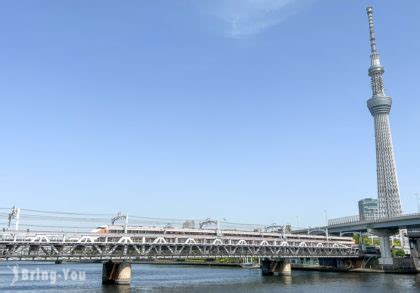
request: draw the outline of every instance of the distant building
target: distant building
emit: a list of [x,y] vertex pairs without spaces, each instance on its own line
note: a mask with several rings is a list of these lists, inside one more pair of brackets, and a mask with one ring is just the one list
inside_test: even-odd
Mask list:
[[378,214],[378,200],[376,199],[370,198],[366,198],[361,200],[358,202],[360,220],[373,220],[377,218]]
[[194,229],[195,227],[195,221],[193,220],[187,220],[183,223],[182,228],[187,229]]

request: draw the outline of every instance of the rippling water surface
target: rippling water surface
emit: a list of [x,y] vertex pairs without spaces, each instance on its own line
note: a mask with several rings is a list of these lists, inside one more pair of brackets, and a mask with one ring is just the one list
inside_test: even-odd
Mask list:
[[334,273],[298,271],[293,271],[292,276],[278,276],[262,277],[259,269],[248,269],[221,267],[182,266],[160,265],[132,265],[132,286],[101,286],[102,264],[66,264],[0,263],[0,292],[55,292],[59,291],[96,292],[312,292],[420,292],[420,275],[372,274],[350,273]]

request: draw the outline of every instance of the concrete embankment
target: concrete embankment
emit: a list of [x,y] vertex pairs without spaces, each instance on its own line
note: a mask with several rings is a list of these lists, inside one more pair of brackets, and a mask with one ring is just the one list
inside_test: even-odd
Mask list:
[[312,265],[308,265],[292,264],[292,270],[304,270],[309,271],[332,272],[342,272],[365,273],[383,273],[406,274],[414,274],[418,273],[416,269],[410,268],[383,268],[379,267],[373,268],[341,268],[324,266]]

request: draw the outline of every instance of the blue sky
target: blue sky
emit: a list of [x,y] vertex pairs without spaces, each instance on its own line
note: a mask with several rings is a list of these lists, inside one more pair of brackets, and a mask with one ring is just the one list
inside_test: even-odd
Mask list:
[[0,116],[0,205],[42,209],[107,213],[121,211],[144,216],[182,218],[225,218],[230,221],[257,223],[296,223],[312,225],[325,223],[324,208],[330,218],[357,214],[357,200],[366,197],[376,197],[376,182],[373,120],[365,104],[371,93],[367,73],[369,62],[368,26],[365,6],[374,4],[379,52],[386,70],[385,83],[387,93],[394,98],[391,121],[404,212],[414,212],[416,208],[414,193],[420,192],[420,92],[419,88],[420,48],[420,1],[405,1],[403,6],[395,1],[278,0],[138,1],[27,0],[1,2],[0,7],[0,83],[1,93]]

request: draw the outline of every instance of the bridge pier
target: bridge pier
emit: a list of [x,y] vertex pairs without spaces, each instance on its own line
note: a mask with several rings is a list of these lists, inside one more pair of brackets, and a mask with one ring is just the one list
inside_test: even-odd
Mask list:
[[279,275],[291,275],[291,266],[290,261],[286,259],[276,260],[271,260],[266,258],[261,262],[261,267],[263,277],[264,276],[274,275],[275,272]]
[[131,280],[131,263],[126,261],[118,262],[112,262],[111,260],[103,264],[102,275],[102,284],[128,285],[130,284]]
[[414,264],[417,271],[420,272],[420,238],[411,238],[411,237],[409,238],[410,254]]
[[411,256],[419,258],[420,256],[420,238],[411,238],[409,239],[410,245],[410,252]]
[[379,237],[380,242],[380,246],[381,258],[379,258],[379,264],[384,265],[389,265],[393,266],[394,262],[390,245],[390,236],[392,236],[398,234],[399,230],[397,229],[369,229],[369,232]]

